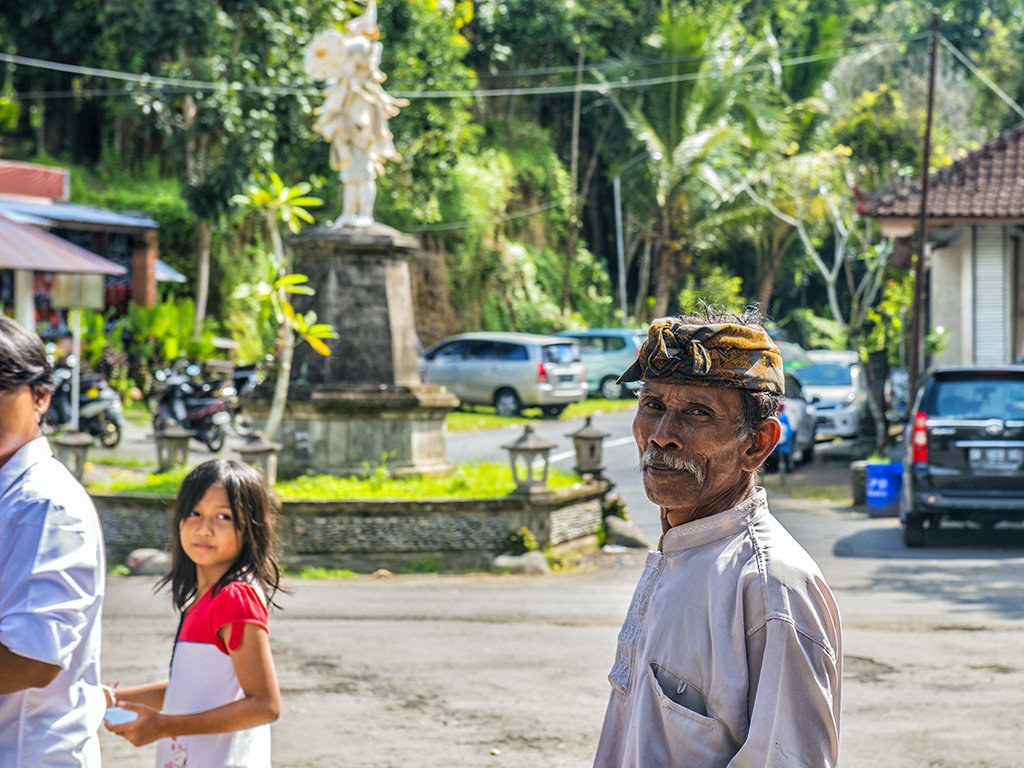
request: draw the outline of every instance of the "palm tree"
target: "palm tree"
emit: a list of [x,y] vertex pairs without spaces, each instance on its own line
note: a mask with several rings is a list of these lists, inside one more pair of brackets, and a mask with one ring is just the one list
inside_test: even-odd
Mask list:
[[653,250],[655,290],[654,316],[667,314],[673,290],[688,274],[694,258],[693,246],[703,219],[723,186],[716,168],[734,158],[737,151],[761,133],[760,121],[773,100],[771,85],[761,80],[764,86],[756,94],[753,87],[759,78],[752,74],[767,50],[763,45],[748,45],[731,6],[698,13],[666,1],[659,15],[658,26],[641,55],[654,62],[638,73],[635,65],[626,64],[632,79],[645,81],[643,90],[612,91],[612,97],[635,141],[647,150],[657,218]]

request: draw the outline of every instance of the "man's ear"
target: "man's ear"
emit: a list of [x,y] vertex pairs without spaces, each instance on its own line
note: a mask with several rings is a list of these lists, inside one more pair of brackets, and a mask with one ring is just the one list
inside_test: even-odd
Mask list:
[[748,446],[743,457],[743,463],[744,469],[751,472],[757,470],[774,449],[779,441],[781,434],[781,425],[778,419],[773,417],[766,420],[750,435]]

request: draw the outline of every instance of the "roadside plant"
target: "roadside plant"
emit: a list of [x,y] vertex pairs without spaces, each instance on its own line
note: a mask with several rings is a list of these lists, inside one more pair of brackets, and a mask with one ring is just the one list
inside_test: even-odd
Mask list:
[[521,555],[527,552],[534,551],[539,551],[540,547],[534,535],[525,525],[517,529],[510,530],[506,536],[506,551],[513,555]]
[[332,326],[318,322],[314,311],[299,315],[287,297],[294,294],[313,295],[316,291],[307,285],[308,276],[292,273],[290,261],[285,252],[280,225],[284,224],[294,234],[300,232],[303,224],[315,221],[306,208],[323,204],[321,199],[308,195],[312,188],[308,181],[287,187],[278,174],[271,171],[265,187],[255,183],[249,186],[244,194],[235,195],[231,202],[260,214],[271,243],[270,273],[267,280],[254,285],[239,286],[234,298],[256,297],[261,305],[261,312],[277,324],[278,345],[276,381],[267,422],[263,431],[267,440],[272,440],[281,423],[287,398],[296,335],[321,355],[331,354],[325,340],[338,338]]

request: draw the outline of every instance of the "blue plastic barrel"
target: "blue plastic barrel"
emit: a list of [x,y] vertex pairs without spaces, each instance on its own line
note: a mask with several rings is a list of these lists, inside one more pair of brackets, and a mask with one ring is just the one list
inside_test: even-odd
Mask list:
[[890,462],[888,463],[867,463],[866,468],[866,502],[869,514],[876,516],[894,516],[898,514],[900,494],[902,483],[902,462]]

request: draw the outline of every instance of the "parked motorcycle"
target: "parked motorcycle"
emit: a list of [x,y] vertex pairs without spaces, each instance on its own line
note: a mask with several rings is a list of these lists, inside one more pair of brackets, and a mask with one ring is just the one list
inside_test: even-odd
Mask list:
[[256,364],[236,366],[232,374],[232,383],[228,385],[221,385],[218,392],[227,399],[229,410],[231,414],[231,427],[239,436],[246,436],[251,434],[253,430],[253,419],[244,408],[241,402],[241,398],[250,393],[263,381],[262,373]]
[[[112,448],[119,444],[125,422],[120,397],[103,376],[89,375],[81,377],[79,396],[79,430],[96,438],[103,446]],[[72,369],[63,366],[55,368],[53,376],[55,387],[46,417],[47,423],[54,429],[65,429],[71,427],[72,379]]]
[[232,421],[228,400],[216,392],[212,385],[206,385],[194,379],[199,373],[199,366],[191,365],[185,369],[185,374],[158,370],[155,376],[162,385],[156,396],[153,417],[153,429],[158,432],[166,428],[173,419],[181,428],[194,431],[196,439],[205,444],[210,451],[217,452],[223,447],[226,433],[225,426]]

